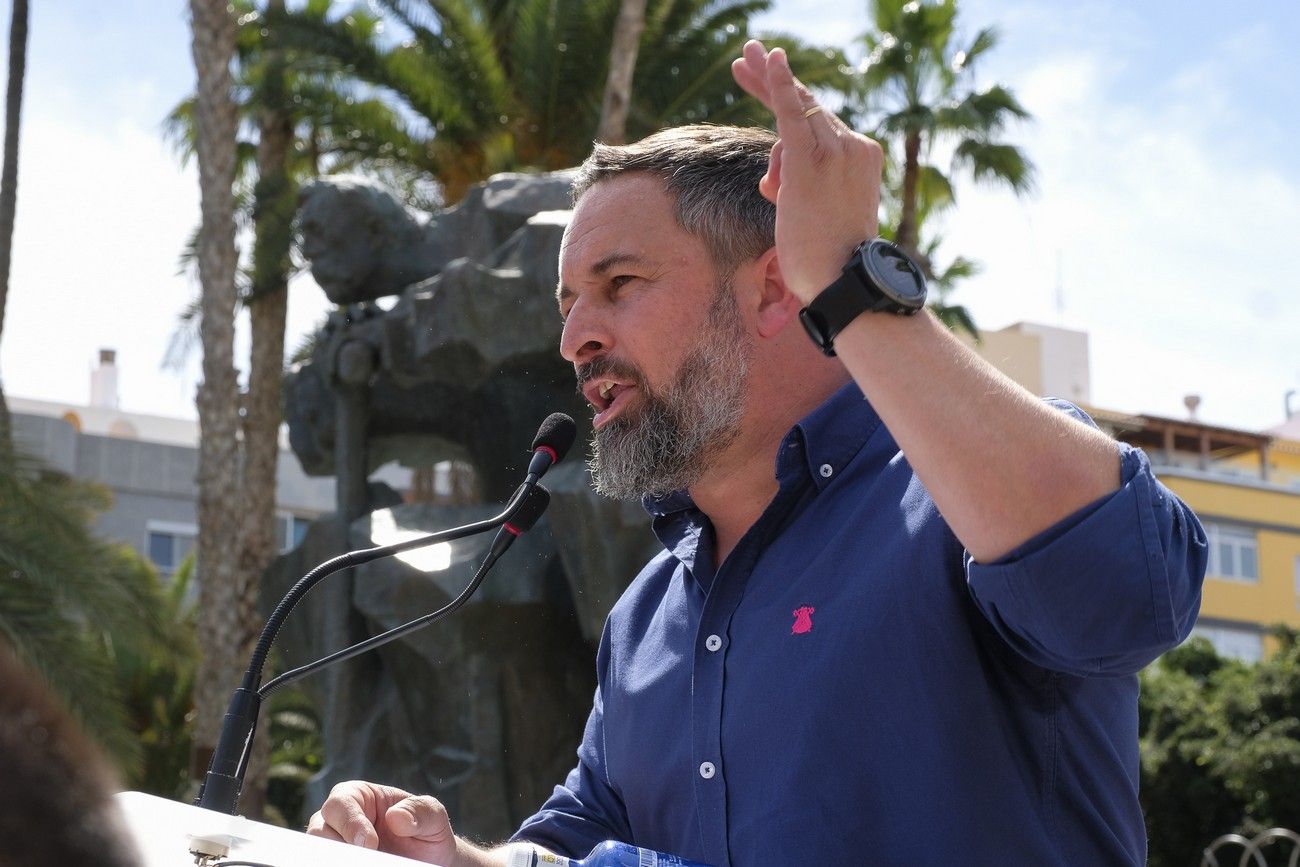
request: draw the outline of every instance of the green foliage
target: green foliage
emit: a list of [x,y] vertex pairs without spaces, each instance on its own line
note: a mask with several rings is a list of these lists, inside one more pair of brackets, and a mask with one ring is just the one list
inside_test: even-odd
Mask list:
[[6,449],[0,451],[0,633],[13,645],[22,659],[42,675],[129,778],[142,771],[145,756],[127,708],[123,686],[115,675],[115,658],[172,653],[161,618],[163,591],[154,570],[129,548],[97,539],[89,530],[96,516],[109,505],[109,494],[98,486],[80,482]]
[[1150,837],[1149,864],[1159,867],[1196,863],[1203,848],[1220,835],[1235,831],[1251,837],[1267,827],[1300,825],[1300,663],[1300,646],[1293,631],[1278,630],[1280,649],[1270,658],[1253,666],[1218,657],[1209,642],[1195,637],[1143,672],[1140,717],[1142,752],[1142,801]]
[[[611,0],[377,0],[385,21],[400,35],[379,39],[364,6],[336,18],[301,11],[289,12],[280,23],[285,41],[295,50],[345,74],[329,78],[330,91],[388,112],[396,126],[358,123],[342,128],[327,121],[316,126],[322,143],[338,164],[398,162],[436,176],[452,202],[472,183],[500,170],[564,168],[576,164],[588,153],[599,119],[611,36],[620,3]],[[742,98],[730,76],[730,63],[750,34],[749,17],[770,7],[770,0],[650,0],[633,84],[628,133],[634,139],[664,126],[694,121],[768,124],[771,120],[755,101]],[[805,80],[816,87],[848,87],[839,51],[812,48],[789,37],[775,36],[770,41],[787,47]]]
[[[859,38],[866,56],[855,77],[856,91],[845,108],[850,118],[861,128],[873,130],[892,156],[889,178],[894,194],[900,196],[907,155],[901,163],[896,156],[906,153],[905,142],[910,135],[919,138],[921,149],[914,159],[927,159],[940,144],[952,146],[950,170],[965,170],[978,180],[1007,186],[1017,193],[1028,193],[1033,187],[1033,167],[1021,150],[998,140],[1011,122],[1030,118],[1010,89],[998,84],[976,90],[973,78],[975,61],[996,46],[998,37],[993,28],[983,28],[968,42],[962,43],[956,26],[957,0],[871,0],[875,29]],[[915,163],[909,168],[930,174],[930,181],[919,183],[915,205],[923,217],[930,209],[941,210],[955,203],[947,174],[933,164]]]
[[193,590],[195,557],[191,551],[160,595],[161,644],[142,649],[131,644],[110,643],[109,647],[118,682],[123,690],[130,726],[135,733],[142,753],[140,765],[126,778],[127,788],[174,799],[189,800],[192,796],[189,768],[194,728],[194,684],[200,654],[195,633],[196,613]]
[[324,744],[315,707],[305,692],[294,690],[272,693],[264,713],[268,719],[264,736],[271,738],[271,752],[268,778],[266,820],[288,827],[300,827],[306,820],[305,786],[309,780],[324,764]]

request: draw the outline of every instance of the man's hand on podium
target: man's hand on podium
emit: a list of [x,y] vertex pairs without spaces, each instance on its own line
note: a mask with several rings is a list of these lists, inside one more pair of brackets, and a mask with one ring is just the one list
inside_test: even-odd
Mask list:
[[307,828],[309,834],[449,867],[460,864],[458,845],[446,810],[440,802],[431,796],[416,796],[397,788],[360,781],[348,781],[335,786],[320,810],[312,816]]

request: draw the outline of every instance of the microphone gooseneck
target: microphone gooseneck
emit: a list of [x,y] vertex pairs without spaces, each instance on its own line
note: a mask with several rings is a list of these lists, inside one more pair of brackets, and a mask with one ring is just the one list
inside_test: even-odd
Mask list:
[[470,582],[460,594],[443,608],[360,642],[316,661],[281,674],[269,681],[258,690],[258,699],[265,699],[273,690],[298,680],[329,664],[351,658],[361,653],[378,647],[456,611],[468,600],[491,568],[517,537],[532,528],[550,503],[550,493],[545,487],[537,485],[529,489],[513,519],[501,526],[481,565]]
[[[331,662],[347,659],[451,613],[464,604],[480,584],[489,569],[517,537],[535,523],[549,504],[549,493],[536,483],[553,464],[564,458],[576,438],[576,426],[571,417],[555,412],[542,423],[533,442],[533,455],[525,482],[516,490],[502,511],[492,518],[391,545],[348,552],[321,563],[301,578],[286,594],[266,622],[239,687],[234,691],[206,777],[195,803],[206,808],[234,815],[262,699],[273,689],[304,676]],[[435,543],[453,541],[500,527],[480,569],[463,592],[443,609],[278,677],[260,687],[266,659],[282,625],[299,601],[321,580],[337,571]]]

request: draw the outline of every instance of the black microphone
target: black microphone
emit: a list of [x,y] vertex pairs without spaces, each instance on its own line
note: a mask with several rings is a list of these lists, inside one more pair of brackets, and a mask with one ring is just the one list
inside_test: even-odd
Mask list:
[[[255,731],[262,698],[270,687],[288,682],[286,673],[259,689],[264,663],[283,623],[302,598],[322,579],[340,570],[438,542],[453,541],[513,523],[513,533],[503,528],[494,541],[487,560],[467,592],[472,593],[486,572],[520,533],[531,527],[549,503],[549,493],[537,485],[538,478],[564,457],[576,437],[576,425],[568,415],[554,413],[543,422],[533,442],[534,455],[524,484],[516,490],[502,512],[492,518],[391,545],[353,551],[336,556],[312,569],[290,589],[267,620],[239,687],[234,691],[206,777],[195,802],[199,806],[233,815],[236,809],[249,747]],[[436,616],[453,611],[460,606],[456,604]]]
[[525,485],[531,485],[540,479],[550,467],[564,458],[576,439],[576,424],[570,416],[562,413],[553,413],[543,421],[531,446],[533,456],[528,467]]
[[518,537],[532,528],[550,504],[550,492],[542,485],[534,485],[528,489],[523,502],[513,517],[502,525],[492,543],[481,568],[485,572],[513,543]]

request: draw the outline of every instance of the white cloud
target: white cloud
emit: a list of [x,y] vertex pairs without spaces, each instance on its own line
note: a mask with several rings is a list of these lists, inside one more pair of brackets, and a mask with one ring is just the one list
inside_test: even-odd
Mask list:
[[[156,374],[164,344],[188,290],[175,275],[177,256],[197,214],[197,184],[193,172],[182,172],[160,142],[156,132],[122,120],[106,130],[81,125],[74,115],[47,111],[41,100],[31,100],[24,120],[12,273],[3,340],[5,389],[15,394],[82,402],[88,398],[88,375],[97,347],[118,348],[123,403],[136,410],[179,414],[192,397],[192,383],[174,379],[164,388]],[[68,107],[63,99],[49,103]]]
[[958,294],[983,325],[993,328],[1018,319],[1055,320],[1054,295],[1058,255],[1067,302],[1064,323],[1092,333],[1093,401],[1120,409],[1181,416],[1184,393],[1202,394],[1202,417],[1225,425],[1258,428],[1280,423],[1282,392],[1300,382],[1300,304],[1293,290],[1300,276],[1292,256],[1296,227],[1300,225],[1300,184],[1275,166],[1246,164],[1229,158],[1248,143],[1217,138],[1189,120],[1202,107],[1207,88],[1189,86],[1204,70],[1182,80],[1165,104],[1131,102],[1115,84],[1112,59],[1103,54],[1080,52],[1042,62],[1018,79],[1017,91],[1037,120],[1018,137],[1039,167],[1040,195],[1019,203],[1003,192],[965,187],[946,232],[949,248],[983,260],[987,270]]
[[[194,418],[193,398],[199,379],[200,354],[196,349],[182,374],[161,370],[161,360],[182,308],[197,294],[197,284],[177,273],[179,253],[199,220],[197,175],[192,165],[183,171],[155,129],[122,118],[103,130],[80,120],[70,99],[39,102],[24,120],[11,284],[0,350],[0,369],[7,393],[82,404],[89,399],[89,375],[100,348],[116,348],[121,406],[130,411]],[[309,277],[295,282],[291,295],[286,344],[290,351],[319,322],[328,303]],[[242,323],[237,333],[236,362],[247,357],[247,329]]]

